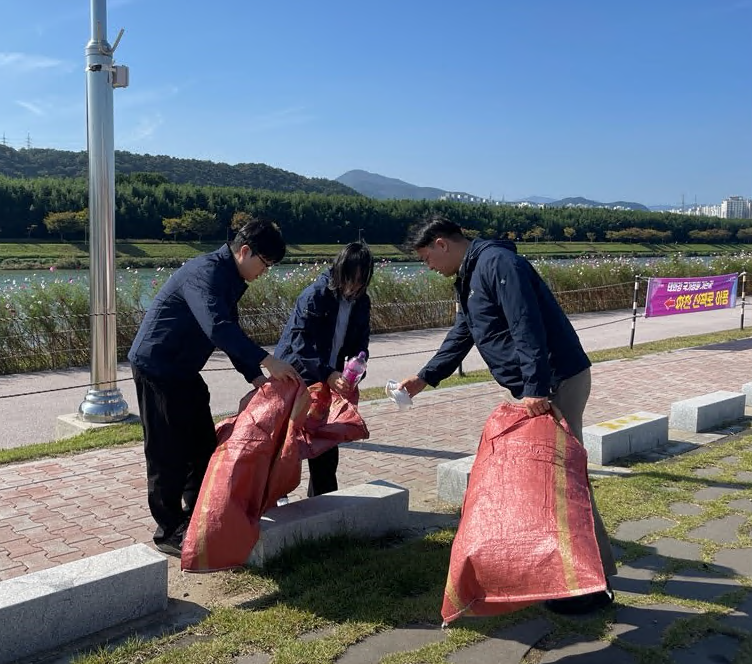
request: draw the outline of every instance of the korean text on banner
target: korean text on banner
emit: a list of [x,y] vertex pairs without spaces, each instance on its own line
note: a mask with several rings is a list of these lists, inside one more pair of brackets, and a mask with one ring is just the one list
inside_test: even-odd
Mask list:
[[737,285],[738,273],[725,275],[684,278],[649,278],[646,301],[645,317],[661,316],[729,308],[734,308],[736,304]]

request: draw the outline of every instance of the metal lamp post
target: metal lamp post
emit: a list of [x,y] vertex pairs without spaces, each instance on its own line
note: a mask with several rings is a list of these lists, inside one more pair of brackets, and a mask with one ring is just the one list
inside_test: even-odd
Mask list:
[[114,137],[113,88],[128,86],[128,68],[113,65],[113,53],[122,35],[121,31],[114,45],[110,46],[106,39],[107,21],[107,0],[91,0],[91,38],[86,47],[87,119],[87,136],[89,160],[90,268],[91,386],[78,410],[79,418],[89,422],[108,423],[120,421],[128,417],[128,407],[117,385],[116,291],[115,286],[114,234]]

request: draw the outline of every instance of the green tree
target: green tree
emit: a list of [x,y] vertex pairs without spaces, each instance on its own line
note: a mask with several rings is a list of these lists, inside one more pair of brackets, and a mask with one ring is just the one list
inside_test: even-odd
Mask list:
[[253,219],[252,215],[247,212],[239,210],[235,212],[232,216],[230,225],[232,230],[239,230]]
[[746,227],[740,228],[737,232],[736,237],[738,241],[743,242],[752,242],[752,227]]
[[540,239],[544,237],[546,233],[545,229],[540,226],[535,226],[531,229],[523,234],[523,239],[527,241],[533,239],[537,243]]
[[216,214],[214,214],[202,209],[192,209],[186,211],[182,218],[185,229],[197,235],[200,243],[203,236],[215,234],[218,230],[218,224]]
[[65,233],[72,233],[84,231],[86,224],[85,219],[80,212],[51,212],[46,215],[44,219],[44,224],[48,232],[53,233],[59,233],[61,241],[65,239]]
[[173,240],[176,241],[179,234],[186,231],[183,217],[174,218],[167,218],[163,219],[163,228],[165,234],[173,236]]
[[567,239],[571,242],[576,234],[576,229],[570,226],[568,226],[563,229],[563,232]]

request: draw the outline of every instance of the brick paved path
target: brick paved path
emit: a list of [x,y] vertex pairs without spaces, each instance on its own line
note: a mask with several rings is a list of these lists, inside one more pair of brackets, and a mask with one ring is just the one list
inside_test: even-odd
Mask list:
[[[153,525],[146,504],[144,467],[140,446],[102,450],[69,457],[0,467],[0,580],[138,542],[150,542]],[[435,499],[435,466],[443,461],[474,453],[482,426],[504,392],[492,383],[420,394],[413,409],[401,414],[391,402],[372,402],[361,407],[371,431],[371,440],[344,446],[340,464],[340,482],[343,487],[375,479],[386,479],[409,487],[414,509],[423,509]],[[646,357],[637,360],[602,363],[593,368],[593,393],[586,414],[586,425],[639,410],[668,413],[670,402],[721,389],[739,391],[743,383],[752,381],[752,338],[702,349],[693,349]]]

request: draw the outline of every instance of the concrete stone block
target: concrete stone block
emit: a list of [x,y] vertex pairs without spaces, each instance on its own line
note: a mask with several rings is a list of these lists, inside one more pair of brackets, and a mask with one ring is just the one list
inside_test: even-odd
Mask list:
[[281,553],[284,549],[302,542],[340,534],[351,534],[375,537],[404,529],[408,522],[409,491],[401,486],[381,480],[377,480],[316,497],[294,502],[270,509],[261,520],[261,537],[248,558],[248,564],[262,566]]
[[587,449],[589,461],[598,464],[605,464],[615,459],[649,451],[668,443],[668,417],[653,413],[640,411],[635,413],[583,428],[583,443]]
[[58,647],[74,640],[114,626],[167,608],[167,559],[143,544],[135,545],[0,582],[0,664],[5,664]]
[[111,424],[87,422],[80,419],[76,413],[58,416],[56,421],[55,436],[55,440],[60,440],[72,437],[83,433],[89,430],[105,427],[113,426],[113,424],[140,424],[141,422],[138,415],[131,413],[124,420]]
[[746,397],[745,393],[740,393],[725,391],[719,391],[673,403],[671,404],[670,427],[693,432],[706,431],[744,417]]
[[458,506],[462,505],[467,487],[470,473],[477,455],[473,455],[442,463],[437,466],[437,491],[439,501],[452,505]]
[[752,382],[748,382],[750,383],[745,383],[742,387],[742,392],[745,396],[746,404],[748,406],[752,406]]

